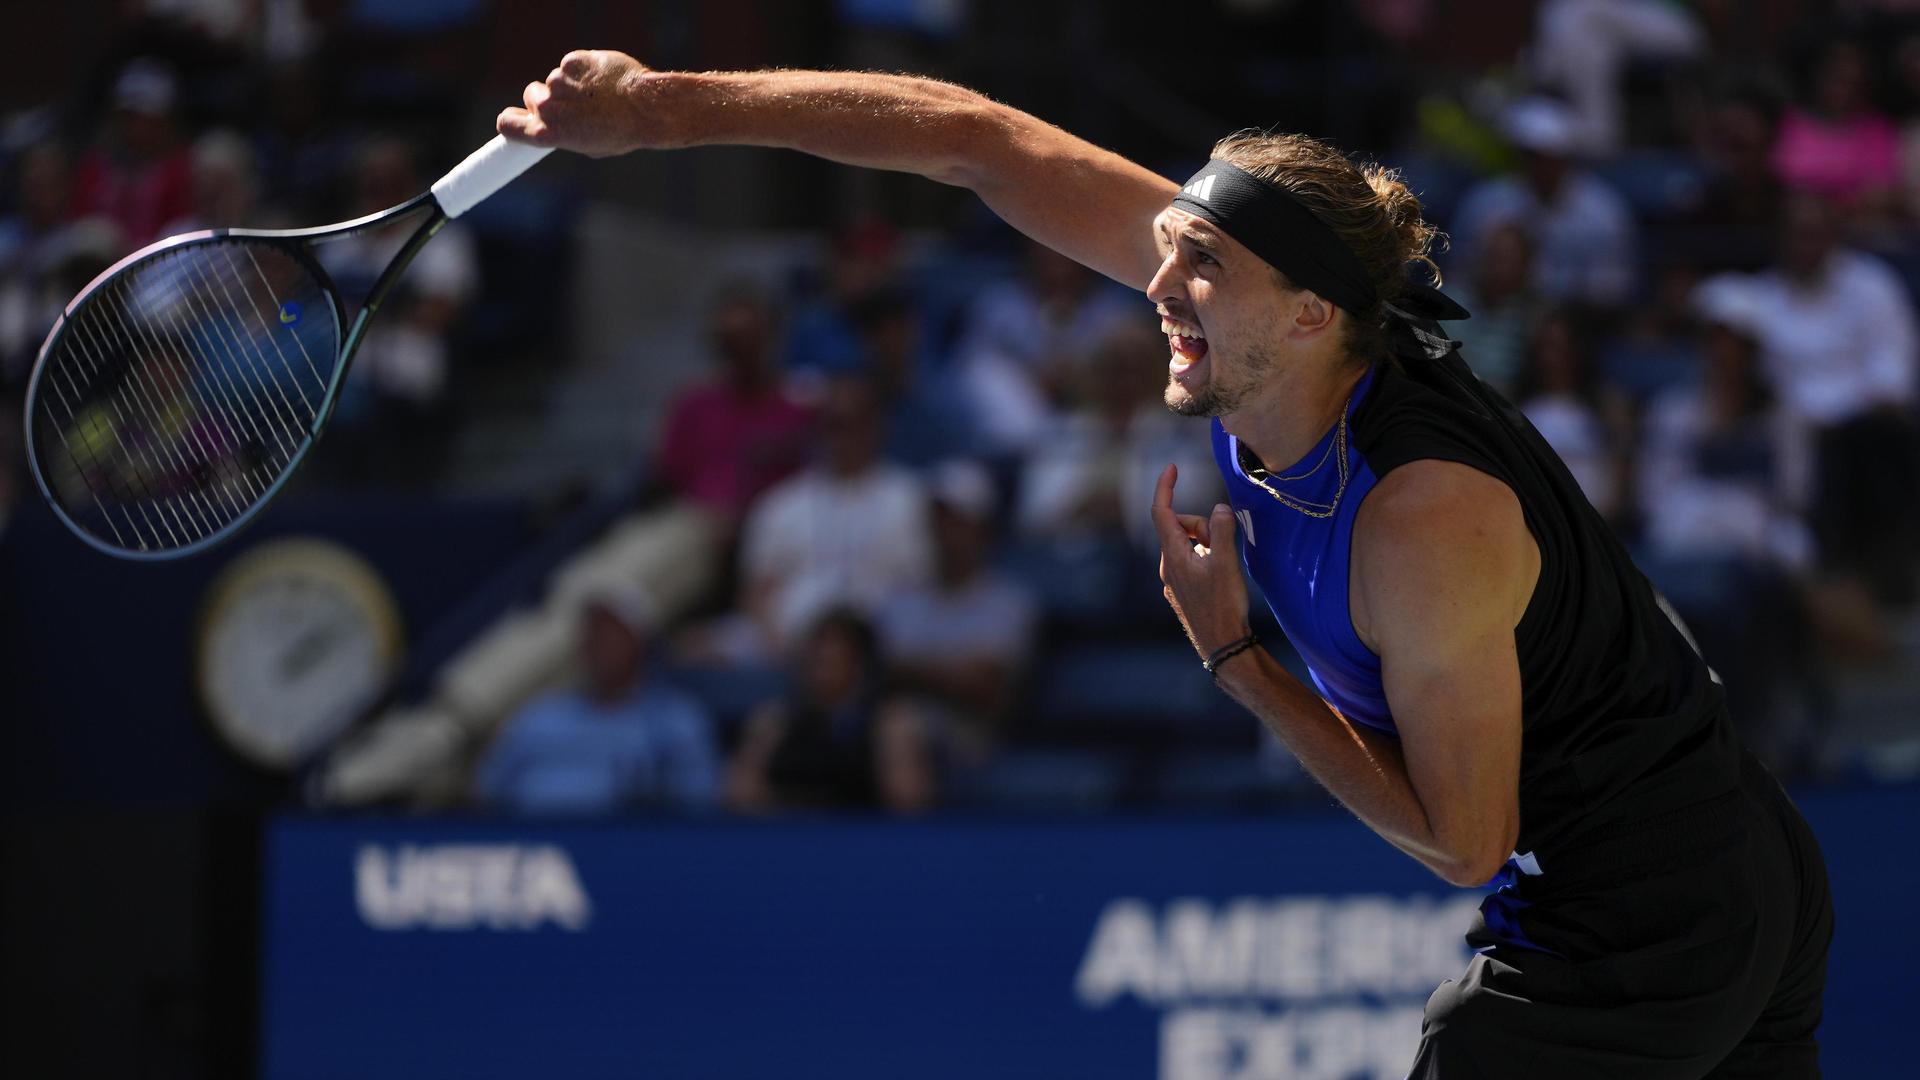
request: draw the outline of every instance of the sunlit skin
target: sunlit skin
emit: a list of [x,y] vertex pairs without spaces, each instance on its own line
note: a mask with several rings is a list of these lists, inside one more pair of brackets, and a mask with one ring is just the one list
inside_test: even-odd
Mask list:
[[[1511,633],[1525,607],[1540,563],[1511,492],[1495,480],[1450,462],[1419,460],[1393,472],[1377,486],[1356,519],[1349,607],[1356,634],[1383,659],[1383,679],[1401,738],[1385,739],[1326,711],[1312,690],[1283,674],[1271,657],[1256,650],[1223,671],[1222,685],[1262,717],[1319,717],[1319,723],[1268,722],[1316,776],[1322,776],[1381,834],[1455,884],[1478,884],[1496,869],[1518,831],[1519,672]],[[1186,415],[1214,416],[1266,465],[1283,469],[1300,458],[1336,423],[1364,369],[1343,356],[1342,310],[1309,290],[1291,287],[1264,261],[1202,218],[1170,206],[1152,219],[1159,264],[1146,288],[1170,341],[1167,406]],[[1168,465],[1152,500],[1167,598],[1199,651],[1206,653],[1247,633],[1247,588],[1232,550],[1235,520],[1224,504],[1208,514],[1179,514],[1172,508],[1177,471]]]
[[1190,416],[1215,416],[1267,466],[1282,469],[1306,453],[1333,424],[1364,369],[1341,361],[1341,310],[1312,291],[1288,286],[1269,264],[1205,220],[1171,205],[1153,220],[1154,241],[1161,260],[1146,288],[1169,340],[1170,353],[1165,402],[1174,412]]
[[[1344,354],[1346,313],[1310,290],[1291,288],[1265,261],[1202,219],[1170,205],[1179,187],[1145,168],[962,87],[908,76],[834,72],[658,73],[620,52],[575,51],[496,121],[509,138],[596,155],[710,144],[785,147],[853,165],[907,172],[971,190],[995,213],[1031,238],[1119,282],[1146,290],[1171,340],[1166,403],[1179,412],[1216,416],[1263,464],[1283,469],[1300,459],[1336,422],[1365,368]],[[1382,836],[1455,885],[1485,883],[1510,853],[1519,827],[1520,682],[1513,632],[1532,592],[1540,561],[1513,492],[1492,477],[1453,462],[1421,459],[1394,470],[1366,495],[1354,522],[1350,609],[1355,632],[1382,660],[1382,682],[1400,738],[1357,729],[1260,649],[1244,651],[1222,669],[1219,683],[1265,722],[1312,774]],[[1168,599],[1197,650],[1205,655],[1247,632],[1247,587],[1234,549],[1234,516],[1224,504],[1198,516],[1174,511],[1175,471],[1168,466],[1149,509],[1162,543],[1162,576]]]

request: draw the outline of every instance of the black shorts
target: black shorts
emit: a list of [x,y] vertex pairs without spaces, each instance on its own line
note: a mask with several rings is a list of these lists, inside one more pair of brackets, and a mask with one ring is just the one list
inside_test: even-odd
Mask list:
[[1808,826],[1772,777],[1748,756],[1739,790],[1644,824],[1526,880],[1519,923],[1537,950],[1500,942],[1478,921],[1467,939],[1481,950],[1460,979],[1444,983],[1427,1002],[1421,1045],[1409,1080],[1477,1078],[1679,1078],[1818,1077],[1817,1041],[1833,916],[1824,859]]

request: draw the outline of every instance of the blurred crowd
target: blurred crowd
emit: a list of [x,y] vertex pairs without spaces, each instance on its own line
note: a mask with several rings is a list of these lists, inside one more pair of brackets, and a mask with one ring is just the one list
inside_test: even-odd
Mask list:
[[[961,245],[909,244],[884,212],[845,214],[819,264],[773,280],[732,280],[687,319],[703,336],[711,369],[678,392],[660,423],[643,496],[595,556],[604,571],[570,577],[564,639],[575,678],[499,701],[464,751],[459,799],[534,812],[596,812],[637,805],[739,809],[860,805],[906,813],[1038,787],[1092,804],[1205,788],[1253,800],[1293,797],[1301,778],[1206,686],[1161,601],[1146,507],[1159,468],[1179,464],[1181,498],[1201,507],[1218,498],[1204,427],[1160,406],[1167,351],[1144,300],[1043,249],[1003,239],[1000,274],[960,297],[930,286]],[[1699,639],[1751,744],[1787,776],[1821,771],[1848,679],[1920,662],[1920,418],[1915,300],[1920,284],[1920,18],[1896,3],[1545,0],[1517,54],[1417,89],[1395,143],[1364,148],[1402,169],[1448,236],[1444,288],[1474,313],[1456,331],[1469,363],[1527,414]],[[256,108],[185,122],[195,79],[233,79],[233,70],[134,55],[113,72],[95,116],[26,128],[7,145],[0,293],[0,510],[20,495],[18,395],[41,336],[63,299],[127,250],[181,228],[337,220],[397,203],[420,189],[418,138],[321,126],[310,108],[312,68],[295,59],[268,65]],[[484,287],[473,240],[450,229],[430,246],[360,357],[323,466],[341,486],[395,483],[374,461],[404,461],[416,485],[432,485],[448,436],[446,385],[463,343],[456,314]],[[375,234],[328,250],[327,268],[348,295],[365,286],[400,237]],[[1388,40],[1444,4],[1352,2],[1340,9]],[[696,521],[694,547],[654,525]]]
[[[14,112],[0,131],[0,407],[0,459],[9,465],[0,487],[0,521],[19,490],[20,407],[35,356],[61,308],[93,278],[136,249],[171,235],[218,227],[285,228],[350,219],[399,204],[423,191],[422,158],[446,151],[432,101],[358,115],[338,108],[349,93],[377,97],[380,82],[404,76],[405,63],[383,65],[377,57],[356,67],[354,77],[375,87],[349,91],[328,80],[329,53],[367,47],[392,35],[380,21],[326,4],[129,3],[114,9],[119,24],[107,52],[70,96]],[[321,484],[353,488],[380,476],[431,477],[446,441],[449,357],[464,344],[453,328],[476,294],[480,261],[470,229],[456,221],[416,259],[361,349],[336,413],[340,437],[317,470]],[[320,263],[350,306],[363,297],[416,221],[326,243],[318,251]],[[377,467],[378,447],[401,451]]]

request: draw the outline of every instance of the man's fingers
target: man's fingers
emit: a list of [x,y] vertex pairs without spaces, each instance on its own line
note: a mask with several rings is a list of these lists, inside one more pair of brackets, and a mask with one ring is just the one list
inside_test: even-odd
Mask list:
[[1170,463],[1160,475],[1150,509],[1150,516],[1159,535],[1163,551],[1163,572],[1165,556],[1177,551],[1191,554],[1194,535],[1192,524],[1200,520],[1191,515],[1179,515],[1172,509],[1172,497],[1177,477],[1177,467]]
[[537,110],[539,106],[547,101],[550,96],[550,91],[546,83],[537,81],[529,83],[523,91],[523,102],[528,110]]
[[1210,546],[1210,523],[1208,518],[1196,515],[1182,514],[1177,514],[1176,517],[1181,527],[1189,538]]
[[1188,535],[1170,508],[1156,503],[1151,510],[1151,517],[1162,546],[1163,557],[1177,551],[1191,550]]
[[536,116],[524,108],[510,107],[500,113],[496,121],[496,129],[499,133],[512,139],[529,142],[540,142],[549,134],[545,124]]
[[1172,509],[1172,497],[1177,479],[1177,466],[1170,462],[1163,470],[1157,482],[1152,505],[1156,508]]
[[1176,552],[1191,552],[1191,542],[1186,531],[1170,508],[1155,504],[1151,511],[1151,518],[1162,547],[1163,556],[1170,556]]
[[1238,521],[1233,510],[1228,504],[1217,504],[1208,519],[1209,535],[1217,541],[1208,545],[1215,550],[1230,550],[1234,547]]
[[1233,540],[1237,525],[1237,520],[1231,507],[1226,504],[1217,504],[1213,509],[1208,519],[1210,529],[1212,534],[1220,537],[1223,543],[1229,543]]
[[556,70],[570,76],[577,77],[584,76],[592,68],[592,59],[589,52],[577,50],[565,55],[560,65]]

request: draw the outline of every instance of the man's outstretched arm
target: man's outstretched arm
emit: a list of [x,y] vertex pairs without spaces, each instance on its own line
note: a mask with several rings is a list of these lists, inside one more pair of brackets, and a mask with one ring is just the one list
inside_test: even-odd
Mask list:
[[787,71],[700,74],[652,71],[624,53],[596,50],[570,52],[545,80],[527,85],[522,106],[503,110],[496,125],[506,137],[597,156],[704,145],[743,145],[788,148],[850,165],[912,173],[972,190],[1009,224],[1034,239],[1124,284],[1143,289],[1158,263],[1150,222],[1171,200],[1178,186],[1131,161],[963,87],[926,78],[866,73]]

